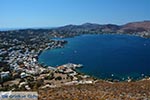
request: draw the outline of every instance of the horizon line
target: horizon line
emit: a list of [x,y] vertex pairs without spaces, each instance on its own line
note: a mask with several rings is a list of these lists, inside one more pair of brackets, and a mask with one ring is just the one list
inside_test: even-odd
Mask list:
[[0,27],[0,31],[5,31],[14,30],[27,29],[49,29],[54,28],[61,27],[69,25],[82,25],[87,23],[91,24],[95,24],[104,25],[111,24],[120,26],[123,25],[134,22],[143,22],[150,21],[150,20],[141,20],[139,21],[132,21],[122,24],[106,23],[104,24],[103,22],[103,24],[92,22],[85,22],[81,24],[67,24],[55,26],[37,26],[33,27],[35,26],[31,27],[30,26],[20,27]]

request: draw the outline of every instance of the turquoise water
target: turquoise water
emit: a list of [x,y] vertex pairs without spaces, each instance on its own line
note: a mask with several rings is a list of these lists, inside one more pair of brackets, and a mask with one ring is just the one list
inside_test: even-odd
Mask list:
[[122,80],[127,79],[128,75],[129,76],[135,79],[141,78],[145,76],[150,76],[150,39],[147,39],[135,36],[123,35],[114,35],[107,34],[103,35],[85,35],[77,36],[73,38],[67,38],[68,44],[66,44],[64,48],[49,50],[43,52],[39,57],[39,62],[46,64],[46,65],[55,66],[61,65],[67,63],[73,63],[82,64],[85,66],[82,68],[78,69],[78,71],[100,78],[104,79],[108,79],[109,78]]

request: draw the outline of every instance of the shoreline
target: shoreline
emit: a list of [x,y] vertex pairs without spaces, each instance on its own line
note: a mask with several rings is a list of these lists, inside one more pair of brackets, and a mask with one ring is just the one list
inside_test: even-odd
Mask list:
[[[129,77],[124,80],[117,79],[113,78],[115,79],[111,78],[100,78],[93,75],[87,74],[83,72],[77,71],[78,68],[74,70],[76,71],[76,72],[83,75],[87,75],[94,79],[99,80],[107,81],[114,82],[124,82],[133,81],[134,82],[143,80],[148,79],[150,78],[150,76],[145,75],[144,78],[141,73],[141,76],[143,77],[139,77],[136,79],[131,78],[133,77],[127,76]],[[104,34],[98,33],[96,33],[92,34],[94,33],[91,34],[90,32],[89,35],[122,35],[133,36],[147,39],[150,39],[139,35],[133,34],[118,33],[117,34],[115,33],[102,33]],[[58,38],[58,40],[61,40],[69,38],[73,38],[77,36],[88,35],[89,34],[80,34],[75,36],[70,37]],[[59,47],[57,48],[51,48],[54,49],[59,49]],[[56,67],[57,66],[53,67],[56,68]],[[46,66],[48,66],[47,64]],[[55,42],[55,39],[54,40]],[[57,42],[57,39],[56,40]]]
[[[53,69],[51,66],[48,68],[44,67],[44,65],[40,64],[38,60],[39,55],[46,50],[51,49],[61,48],[69,41],[59,40],[57,41],[49,39],[48,40],[46,36],[42,39],[47,39],[44,43],[42,41],[42,47],[38,47],[37,46],[38,50],[34,49],[30,51],[28,51],[28,50],[30,46],[26,48],[27,56],[26,55],[24,59],[24,54],[20,59],[24,60],[23,64],[23,68],[21,68],[22,64],[17,67],[19,71],[19,73],[13,72],[14,73],[9,73],[8,75],[12,74],[14,76],[10,76],[11,79],[9,79],[6,81],[2,82],[2,85],[0,85],[0,90],[14,90],[12,91],[19,90],[36,90],[42,87],[44,88],[49,87],[51,88],[52,87],[62,86],[66,83],[67,85],[76,84],[94,84],[95,82],[96,81],[101,80],[107,82],[123,82],[121,81],[117,81],[111,80],[111,81],[94,77],[90,75],[84,74],[86,73],[77,72],[76,69],[72,70],[73,69],[66,69],[69,71],[74,74],[72,78],[72,74],[68,73],[65,74],[61,72],[54,67]],[[147,80],[147,78],[143,78],[143,79],[134,81],[137,82],[143,80]],[[124,83],[133,81],[134,80],[130,80],[128,81],[123,81]],[[67,79],[59,78],[61,77],[59,76],[69,78]],[[28,63],[30,65],[31,62],[33,65],[28,67]],[[42,82],[40,86],[38,86],[40,82]],[[81,35],[85,35],[83,34],[76,35],[78,36]],[[11,63],[13,64],[14,62],[12,61]],[[7,74],[7,72],[3,72],[6,74]],[[31,82],[27,80],[32,80]],[[33,87],[36,85],[37,85],[37,87]],[[109,34],[113,34],[111,33],[106,33]],[[69,38],[70,37],[65,37],[65,38]],[[71,36],[71,37],[75,37],[75,36]],[[17,86],[17,88],[13,88]],[[41,46],[40,43],[39,46]],[[67,75],[70,74],[70,76]],[[145,37],[140,37],[143,38]],[[37,51],[32,51],[35,50]],[[54,73],[54,78],[53,76]],[[119,35],[121,35],[120,33]],[[125,35],[127,35],[126,33]],[[17,53],[16,55],[18,55]],[[71,83],[68,83],[69,82]]]

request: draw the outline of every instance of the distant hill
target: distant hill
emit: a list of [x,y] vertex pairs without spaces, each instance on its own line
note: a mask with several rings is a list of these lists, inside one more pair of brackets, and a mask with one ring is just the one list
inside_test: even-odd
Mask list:
[[120,26],[111,24],[102,25],[98,24],[90,23],[84,23],[86,24],[78,25],[68,25],[61,27],[56,28],[55,31],[62,33],[63,32],[78,33],[76,32],[81,33],[94,33],[109,32],[115,32],[120,29]]
[[109,32],[110,33],[133,33],[150,32],[150,21],[143,21],[139,22],[134,22],[128,23],[124,25],[120,25],[108,24],[103,25],[91,23],[87,23],[80,25],[68,25],[61,27],[55,28],[54,30],[60,33],[65,33],[63,32],[70,33],[105,33]]
[[135,32],[139,32],[148,31],[146,32],[150,31],[150,21],[144,21],[140,22],[134,22],[123,25],[121,27],[119,31],[122,32],[128,32],[126,33],[131,32],[129,33]]
[[[123,25],[107,24],[102,25],[93,23],[87,23],[80,25],[67,25],[65,26],[46,29],[45,28],[33,29],[28,29],[14,30],[13,33],[18,33],[22,34],[26,33],[27,34],[32,34],[30,33],[35,34],[33,33],[38,34],[44,34],[42,33],[47,34],[47,33],[50,34],[54,34],[58,36],[66,37],[71,36],[82,34],[93,33],[99,33],[97,34],[106,33],[115,33],[130,34],[134,34],[144,37],[150,37],[150,21],[142,21],[140,22],[131,22]],[[11,31],[7,31],[8,33]]]

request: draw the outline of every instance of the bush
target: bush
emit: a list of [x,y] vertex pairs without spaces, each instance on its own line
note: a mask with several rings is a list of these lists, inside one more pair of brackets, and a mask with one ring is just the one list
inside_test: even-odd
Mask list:
[[62,78],[63,77],[59,76],[54,79],[56,80],[62,80]]

